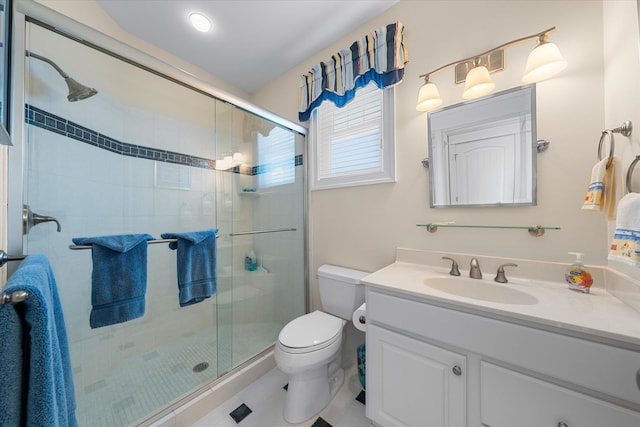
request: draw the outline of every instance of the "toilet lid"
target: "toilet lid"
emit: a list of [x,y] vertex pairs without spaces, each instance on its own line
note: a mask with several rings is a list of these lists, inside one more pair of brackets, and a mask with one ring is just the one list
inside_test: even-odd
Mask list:
[[281,331],[279,335],[279,340],[284,346],[292,348],[304,348],[316,346],[332,339],[341,332],[343,325],[343,320],[329,314],[319,311],[315,311],[297,318],[288,323]]

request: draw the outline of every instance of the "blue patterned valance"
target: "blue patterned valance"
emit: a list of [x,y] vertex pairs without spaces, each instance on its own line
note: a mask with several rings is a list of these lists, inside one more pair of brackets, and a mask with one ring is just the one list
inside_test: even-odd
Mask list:
[[334,54],[328,62],[322,62],[316,65],[307,73],[301,76],[299,121],[307,121],[313,110],[325,100],[333,101],[338,107],[342,107],[355,96],[356,89],[365,86],[373,80],[380,89],[402,81],[404,71],[404,65],[408,60],[408,55],[404,42],[403,25],[400,21],[378,29],[356,41],[348,48]]

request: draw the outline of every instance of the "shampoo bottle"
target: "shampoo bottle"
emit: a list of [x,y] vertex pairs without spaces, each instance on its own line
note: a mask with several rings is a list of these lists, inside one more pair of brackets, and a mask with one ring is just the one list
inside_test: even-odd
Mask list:
[[249,252],[245,254],[245,270],[248,271],[256,271],[257,269],[257,258],[255,252],[251,249]]
[[565,278],[568,284],[569,289],[586,293],[590,293],[590,288],[593,282],[591,275],[585,268],[581,261],[583,254],[581,253],[573,252],[569,252],[569,254],[575,255],[576,259],[565,274]]

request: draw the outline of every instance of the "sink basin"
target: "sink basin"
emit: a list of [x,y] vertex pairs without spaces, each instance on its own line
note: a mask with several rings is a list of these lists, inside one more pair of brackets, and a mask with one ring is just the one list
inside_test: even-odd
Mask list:
[[490,282],[486,279],[475,279],[451,276],[453,277],[439,277],[426,279],[424,283],[431,288],[443,292],[458,296],[485,301],[505,304],[532,305],[538,303],[538,299],[536,297],[512,287],[514,285]]

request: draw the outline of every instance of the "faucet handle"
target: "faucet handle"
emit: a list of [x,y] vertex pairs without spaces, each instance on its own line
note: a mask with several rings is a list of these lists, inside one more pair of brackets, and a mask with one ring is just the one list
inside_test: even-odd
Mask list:
[[482,279],[482,271],[481,273],[479,262],[477,258],[473,257],[470,261],[470,270],[469,275],[471,278],[478,279]]
[[460,276],[461,274],[458,267],[458,263],[452,258],[443,256],[442,259],[444,259],[452,261],[452,265],[449,274],[453,276]]
[[505,275],[504,268],[505,267],[517,267],[517,264],[513,263],[508,263],[501,265],[498,267],[497,274],[494,280],[497,282],[502,283],[507,283],[508,281]]

